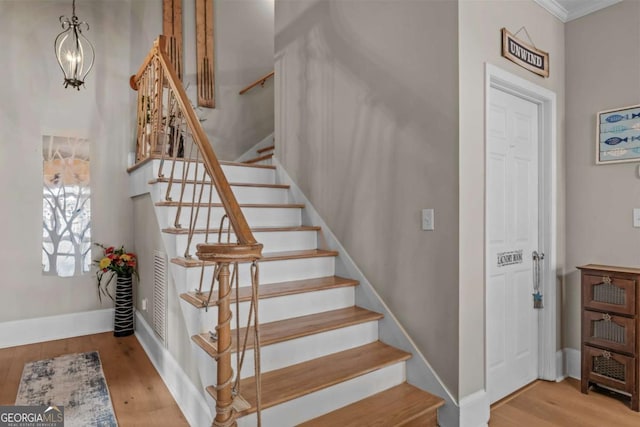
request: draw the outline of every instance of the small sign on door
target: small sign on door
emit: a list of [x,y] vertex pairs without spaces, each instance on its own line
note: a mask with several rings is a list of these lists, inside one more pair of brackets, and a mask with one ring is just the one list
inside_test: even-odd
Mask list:
[[516,250],[512,251],[497,253],[497,266],[500,267],[517,264],[521,264],[523,261],[523,250]]

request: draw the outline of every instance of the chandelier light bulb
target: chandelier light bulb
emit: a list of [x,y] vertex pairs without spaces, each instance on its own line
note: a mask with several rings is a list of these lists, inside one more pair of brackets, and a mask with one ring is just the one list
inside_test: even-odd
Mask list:
[[70,86],[79,90],[80,86],[84,85],[85,78],[93,66],[95,55],[94,49],[90,41],[86,38],[82,31],[89,31],[89,25],[85,22],[80,22],[75,14],[75,0],[73,0],[73,14],[71,19],[64,16],[59,17],[63,30],[56,38],[54,43],[56,56],[59,65],[64,74],[64,84],[65,88]]

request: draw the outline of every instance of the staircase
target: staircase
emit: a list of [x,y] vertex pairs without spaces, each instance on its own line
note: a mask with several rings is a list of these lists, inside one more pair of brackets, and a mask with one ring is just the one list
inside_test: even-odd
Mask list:
[[[378,322],[382,315],[354,305],[354,287],[359,285],[356,281],[334,275],[334,259],[339,253],[318,248],[319,227],[301,224],[303,205],[291,203],[288,186],[276,183],[275,166],[222,162],[222,167],[257,240],[264,245],[260,268],[260,319],[263,425],[281,427],[297,425],[320,426],[436,426],[436,409],[442,405],[442,400],[406,383],[404,362],[412,355],[378,341]],[[159,163],[157,159],[144,166],[154,178],[149,181],[149,189],[171,258],[175,286],[179,290],[187,328],[196,347],[200,373],[208,392],[214,397],[216,343],[208,337],[217,320],[216,298],[209,299],[209,292],[198,293],[202,262],[194,258],[185,258],[188,230],[174,227],[173,220],[177,212],[177,203],[165,199],[179,200],[182,182],[175,179],[169,193],[167,178],[157,178]],[[248,354],[241,373],[241,393],[251,406],[238,414],[238,426],[255,426],[255,379],[253,375],[253,354]],[[235,299],[239,301],[240,319],[247,319],[251,288],[247,282],[249,265],[241,265],[239,292],[232,291],[232,309],[235,320]],[[190,200],[196,181],[186,180],[184,199]],[[205,229],[201,228],[194,233],[192,245],[204,242]],[[211,280],[214,264],[204,266],[205,284]],[[223,212],[222,207],[212,209],[215,224]],[[188,223],[188,211],[184,209],[181,223]],[[232,352],[238,349],[233,331]],[[215,204],[219,201],[206,199],[201,204]],[[248,349],[254,345],[250,339]]]
[[[297,425],[316,426],[436,426],[436,410],[443,404],[443,400],[406,383],[404,362],[412,355],[378,341],[378,323],[382,315],[354,305],[354,288],[359,282],[334,275],[334,262],[337,252],[318,248],[319,227],[301,224],[303,205],[291,203],[288,186],[276,183],[275,166],[220,162],[257,240],[264,245],[260,268],[260,319],[263,425],[281,427]],[[217,320],[216,297],[209,299],[208,291],[197,293],[203,262],[183,257],[187,247],[188,229],[174,227],[173,220],[177,212],[177,203],[166,200],[168,179],[157,177],[160,160],[156,159],[142,167],[149,168],[149,189],[171,261],[175,285],[179,291],[187,327],[195,346],[201,376],[209,394],[214,398],[216,343],[208,337]],[[255,385],[253,356],[250,352],[246,358],[241,374],[241,392],[251,406],[238,414],[238,426],[255,426]],[[235,300],[239,305],[240,319],[244,322],[248,314],[251,292],[250,283],[240,282],[239,292],[232,291],[232,309],[235,320]],[[178,201],[182,181],[174,180],[168,197]],[[206,231],[203,225],[194,232],[192,244],[203,243]],[[196,181],[187,179],[184,198],[189,201]],[[206,284],[210,281],[215,265],[207,264],[204,270]],[[216,219],[223,214],[222,207],[213,207],[212,214]],[[249,265],[240,265],[241,277],[246,279]],[[214,205],[219,201],[206,199],[200,203]],[[232,352],[238,348],[233,331]],[[188,222],[188,211],[184,210],[182,223]],[[252,349],[253,343],[251,337],[247,348]]]
[[[210,262],[205,249],[225,246],[213,244],[219,237],[210,224],[219,224],[227,213],[233,226],[228,242],[240,242],[258,253],[250,259],[259,259],[259,310],[261,385],[262,425],[267,427],[308,426],[437,426],[437,409],[444,401],[407,383],[405,363],[412,355],[378,340],[378,323],[383,315],[354,305],[356,280],[335,275],[336,252],[318,247],[320,227],[302,224],[304,205],[294,203],[288,186],[277,183],[276,167],[262,162],[270,162],[274,147],[259,153],[252,163],[218,162],[213,152],[179,159],[172,145],[185,135],[195,142],[185,141],[185,148],[196,144],[203,151],[210,150],[192,111],[186,111],[186,95],[174,76],[168,60],[156,45],[154,54],[135,79],[137,88],[155,88],[161,95],[139,93],[139,112],[145,113],[145,108],[162,113],[162,117],[151,124],[153,132],[145,134],[144,114],[139,114],[138,163],[133,170],[147,181],[157,219],[162,229],[165,249],[171,260],[171,274],[180,298],[186,328],[192,340],[192,358],[196,360],[201,380],[211,398],[210,405],[214,426],[230,425],[214,399],[220,399],[221,379],[217,378],[216,365],[219,370],[224,351],[218,352],[228,337],[232,358],[226,360],[237,373],[236,355],[240,347],[235,330],[227,337],[210,335],[228,308],[232,314],[231,329],[237,329],[236,319],[241,319],[240,337],[247,336],[247,353],[240,372],[240,394],[248,403],[235,411],[237,426],[255,426],[257,405],[252,332],[243,328],[252,307],[251,264],[249,257],[238,265],[239,286],[230,293],[230,307],[218,302],[218,294],[208,295],[215,269],[229,261]],[[161,85],[148,82],[168,80],[170,93],[163,99]],[[234,280],[222,279],[215,273],[220,292]],[[189,129],[175,131],[174,117],[185,122]],[[240,227],[234,222],[233,211],[239,207]],[[198,258],[189,252],[198,244]],[[219,184],[231,190],[229,195],[219,189]],[[259,245],[252,244],[252,239],[263,244],[261,256]]]

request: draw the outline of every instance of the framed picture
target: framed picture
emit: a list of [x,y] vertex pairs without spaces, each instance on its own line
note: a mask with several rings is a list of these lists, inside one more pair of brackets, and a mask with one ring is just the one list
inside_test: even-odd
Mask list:
[[604,164],[630,162],[640,162],[640,105],[636,105],[627,107],[604,111],[598,113],[597,133],[596,142],[596,164]]

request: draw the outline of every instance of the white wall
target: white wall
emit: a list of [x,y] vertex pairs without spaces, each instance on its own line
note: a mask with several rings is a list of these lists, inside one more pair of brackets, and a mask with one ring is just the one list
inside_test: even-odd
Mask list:
[[[460,305],[460,397],[466,396],[484,388],[485,356],[484,346],[485,340],[484,234],[485,210],[484,198],[485,170],[484,165],[485,63],[489,62],[509,72],[553,91],[557,94],[558,149],[557,153],[558,173],[557,201],[558,210],[557,223],[558,231],[556,252],[560,277],[564,263],[564,96],[565,66],[564,25],[545,10],[531,0],[523,1],[461,0],[459,4],[460,136]],[[537,47],[548,52],[550,56],[550,77],[546,80],[501,57],[501,28],[505,27],[513,33],[526,26]]]
[[126,164],[132,117],[129,113],[129,89],[127,83],[130,72],[130,0],[79,2],[76,14],[92,26],[86,34],[96,48],[96,64],[86,80],[86,87],[79,91],[63,88],[63,78],[54,56],[53,43],[56,35],[62,31],[58,19],[60,15],[71,15],[71,1],[41,0],[22,1],[2,0],[0,4],[0,31],[3,36],[2,66],[0,70],[0,172],[1,220],[3,227],[0,249],[0,269],[2,276],[0,291],[0,322],[92,310],[111,306],[109,299],[99,304],[94,274],[71,278],[42,276],[42,134],[60,131],[79,131],[87,134],[91,141],[92,238],[94,242],[132,247],[131,203],[128,197]]
[[[139,255],[140,267],[140,275],[145,279],[136,290],[135,297],[135,304],[139,312],[149,325],[153,325],[154,301],[154,261],[153,257],[155,250],[166,253],[160,229],[150,195],[144,194],[133,198],[133,210],[135,245]],[[192,346],[190,337],[187,332],[178,296],[168,264],[167,269],[168,275],[166,317],[167,315],[166,343],[169,351],[198,390],[203,392],[204,388],[200,380],[197,364],[192,357]],[[142,310],[142,299],[147,299],[147,310]]]
[[566,24],[567,72],[566,86],[567,99],[567,266],[565,278],[564,331],[564,346],[580,350],[580,273],[575,267],[590,263],[640,267],[640,229],[632,228],[632,209],[640,206],[640,179],[638,173],[638,163],[595,165],[595,143],[597,112],[640,103],[640,51],[637,44],[640,39],[640,1],[624,1],[613,6]]
[[[208,119],[203,125],[219,158],[225,160],[233,160],[274,131],[274,84],[272,78],[262,87],[257,87],[241,96],[237,92],[274,69],[274,7],[273,0],[216,0],[214,4],[216,53],[216,110],[204,115]],[[187,79],[192,81],[189,93],[195,92],[195,43],[185,51]],[[195,14],[186,14],[186,29],[191,25],[188,20]],[[182,2],[187,5],[192,2]]]
[[[276,3],[276,150],[280,161],[414,340],[455,397],[457,389],[458,330],[458,130],[457,1],[281,1]],[[423,208],[435,208],[435,231],[421,231],[420,213]]]
[[[133,248],[132,227],[132,206],[127,194],[127,153],[133,150],[135,94],[128,86],[129,75],[135,73],[154,40],[161,31],[161,0],[101,0],[77,2],[77,15],[92,26],[86,34],[96,48],[96,63],[86,82],[86,87],[79,91],[62,88],[62,77],[53,52],[53,41],[61,29],[58,16],[71,14],[71,2],[67,0],[1,0],[0,5],[0,27],[5,40],[0,79],[0,177],[5,184],[0,187],[0,194],[5,202],[0,209],[0,218],[5,226],[0,253],[0,269],[3,273],[3,285],[0,290],[0,321],[14,320],[90,310],[111,306],[110,301],[98,302],[94,274],[73,278],[44,277],[41,272],[42,170],[42,134],[68,130],[86,133],[91,140],[92,231],[93,241]],[[273,4],[270,0],[216,1],[217,78],[218,108],[206,114],[209,118],[205,124],[221,159],[232,159],[273,131],[273,91],[268,86],[243,97],[236,95],[239,89],[273,68]],[[195,39],[191,1],[185,4],[185,42],[191,44],[187,50],[187,61]],[[186,63],[187,77],[193,77],[194,60]]]

